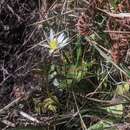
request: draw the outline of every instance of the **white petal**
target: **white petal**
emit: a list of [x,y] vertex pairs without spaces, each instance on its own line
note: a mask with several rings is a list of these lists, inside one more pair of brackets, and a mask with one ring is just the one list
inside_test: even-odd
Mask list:
[[63,43],[62,41],[62,43],[57,46],[60,48],[60,49],[64,47],[69,44],[69,42],[65,42]]
[[70,38],[66,38],[61,44],[60,42],[58,46],[60,47],[58,48],[62,48],[68,44],[69,44],[68,39]]
[[51,28],[50,33],[49,40],[52,40],[54,37],[54,32]]
[[59,35],[57,39],[59,44],[60,43],[64,40],[64,33],[63,33]]
[[70,39],[68,38],[64,39],[64,41],[62,43],[64,44]]
[[70,43],[68,42],[64,43],[59,44],[59,47],[60,49],[64,47],[68,44]]

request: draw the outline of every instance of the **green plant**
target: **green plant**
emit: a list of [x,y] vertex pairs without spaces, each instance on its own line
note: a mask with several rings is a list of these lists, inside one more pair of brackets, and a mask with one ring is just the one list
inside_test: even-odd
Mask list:
[[51,96],[41,101],[35,105],[35,109],[38,113],[42,113],[48,111],[56,113],[57,111],[57,109],[60,103],[59,102],[56,96],[50,95]]

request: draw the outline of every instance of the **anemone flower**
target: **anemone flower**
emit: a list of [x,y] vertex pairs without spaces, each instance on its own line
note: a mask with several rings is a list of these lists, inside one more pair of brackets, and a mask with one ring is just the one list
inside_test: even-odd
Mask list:
[[51,54],[54,53],[63,48],[68,44],[68,38],[65,38],[65,34],[63,33],[59,34],[56,38],[56,34],[55,33],[51,28],[50,33],[48,40],[48,44],[44,44],[44,46],[42,43],[42,47],[43,46],[49,49],[49,53]]

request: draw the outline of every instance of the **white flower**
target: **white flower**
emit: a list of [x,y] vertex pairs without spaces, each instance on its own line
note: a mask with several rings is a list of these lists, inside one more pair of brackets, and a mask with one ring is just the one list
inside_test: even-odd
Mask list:
[[50,33],[50,35],[48,39],[48,44],[44,45],[41,45],[49,49],[50,54],[54,53],[58,50],[62,49],[64,47],[68,44],[68,38],[65,38],[65,34],[63,33],[62,33],[56,37],[54,32],[51,28]]

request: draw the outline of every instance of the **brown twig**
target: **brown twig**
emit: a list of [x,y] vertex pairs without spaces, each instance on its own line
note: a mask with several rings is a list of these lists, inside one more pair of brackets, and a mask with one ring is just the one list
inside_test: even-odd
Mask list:
[[6,111],[11,107],[20,102],[23,97],[18,97],[20,98],[17,98],[10,103],[4,107],[5,108],[0,109],[0,114],[1,114]]

